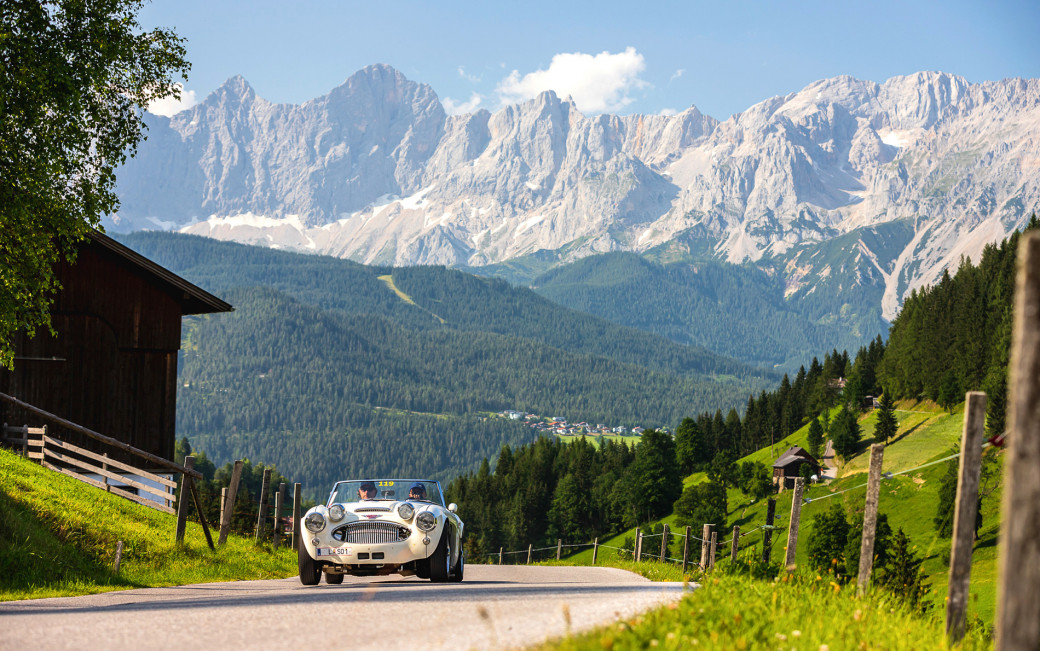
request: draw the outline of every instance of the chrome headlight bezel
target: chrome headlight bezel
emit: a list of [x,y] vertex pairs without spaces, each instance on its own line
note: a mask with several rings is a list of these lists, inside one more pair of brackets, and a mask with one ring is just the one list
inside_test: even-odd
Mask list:
[[319,533],[325,528],[326,524],[325,516],[319,512],[314,511],[306,515],[304,519],[304,526],[313,533]]
[[343,505],[338,503],[332,505],[328,510],[328,518],[333,522],[339,522],[345,517],[346,511]]
[[399,505],[397,511],[398,515],[401,519],[406,521],[410,520],[413,516],[415,512],[415,508],[409,503],[406,502]]
[[421,531],[428,532],[433,530],[437,524],[437,518],[431,511],[422,511],[415,516],[415,521],[416,525]]

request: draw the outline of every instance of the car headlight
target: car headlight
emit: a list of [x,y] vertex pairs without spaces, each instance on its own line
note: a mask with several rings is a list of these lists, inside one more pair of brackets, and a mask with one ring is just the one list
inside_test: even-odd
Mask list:
[[423,531],[430,531],[436,527],[436,516],[432,513],[428,511],[422,511],[416,517],[416,526]]
[[312,512],[305,517],[304,522],[305,527],[310,531],[314,533],[318,533],[324,529],[326,525],[325,517],[320,512]]
[[334,504],[328,511],[329,515],[329,519],[334,522],[338,522],[343,519],[345,515],[345,511],[344,507],[340,504]]
[[401,519],[406,520],[410,520],[414,514],[414,508],[411,504],[407,503],[402,503],[398,508],[398,514]]

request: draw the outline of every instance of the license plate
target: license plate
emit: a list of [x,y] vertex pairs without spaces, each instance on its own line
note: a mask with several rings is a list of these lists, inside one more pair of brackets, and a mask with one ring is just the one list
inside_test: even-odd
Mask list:
[[320,558],[320,556],[334,556],[332,555],[342,556],[349,555],[350,551],[350,548],[341,547],[339,548],[317,548],[317,554]]

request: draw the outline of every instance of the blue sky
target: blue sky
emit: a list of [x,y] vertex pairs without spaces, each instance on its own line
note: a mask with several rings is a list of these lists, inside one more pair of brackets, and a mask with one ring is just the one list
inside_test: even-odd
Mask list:
[[670,2],[493,2],[377,0],[367,2],[303,0],[253,1],[154,0],[141,11],[141,25],[171,27],[186,39],[192,70],[185,85],[185,102],[200,101],[232,75],[243,74],[259,95],[273,102],[300,103],[324,94],[366,65],[385,62],[412,80],[430,85],[452,113],[480,107],[493,110],[551,87],[563,96],[572,95],[583,113],[668,113],[695,106],[721,120],[766,98],[795,91],[816,80],[843,74],[876,81],[924,70],[937,70],[960,75],[973,82],[1013,77],[1040,78],[1040,0],[997,1],[733,0]]

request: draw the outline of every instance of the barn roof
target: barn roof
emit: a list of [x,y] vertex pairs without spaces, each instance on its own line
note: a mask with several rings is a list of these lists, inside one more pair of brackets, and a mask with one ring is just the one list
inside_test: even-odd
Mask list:
[[234,310],[231,305],[102,233],[93,229],[88,235],[91,244],[95,244],[116,258],[122,263],[135,269],[158,284],[178,302],[184,315],[230,312]]
[[781,468],[789,465],[796,461],[807,461],[816,465],[820,464],[806,451],[802,448],[798,446],[793,446],[782,454],[773,465],[774,468]]

